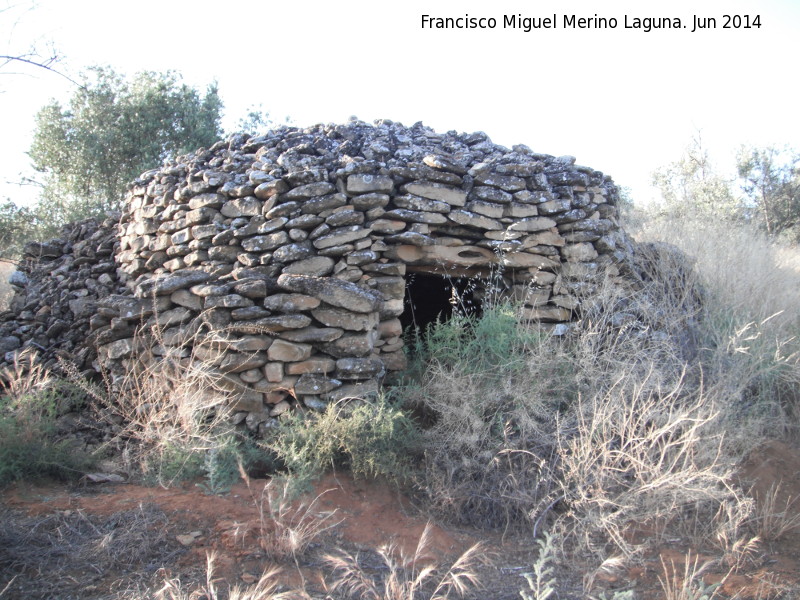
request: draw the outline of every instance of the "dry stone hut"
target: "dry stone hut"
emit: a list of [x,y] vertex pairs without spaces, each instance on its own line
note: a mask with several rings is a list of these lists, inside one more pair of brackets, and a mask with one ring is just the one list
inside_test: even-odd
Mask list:
[[571,321],[590,280],[602,270],[615,276],[630,254],[630,245],[617,223],[617,190],[610,178],[569,158],[538,154],[521,145],[509,149],[495,145],[484,133],[437,133],[419,124],[409,127],[386,120],[370,125],[356,121],[343,125],[320,125],[304,129],[284,126],[257,138],[239,135],[142,175],[130,188],[119,224],[115,250],[117,291],[97,300],[86,338],[107,370],[122,372],[141,352],[134,332],[143,324],[157,333],[149,349],[153,356],[200,362],[218,372],[220,391],[232,397],[235,412],[251,415],[247,422],[255,428],[298,402],[315,409],[337,399],[375,391],[385,374],[405,368],[403,327],[414,320],[426,320],[448,307],[451,291],[468,283],[478,302],[486,283],[524,303],[526,318],[552,328]]

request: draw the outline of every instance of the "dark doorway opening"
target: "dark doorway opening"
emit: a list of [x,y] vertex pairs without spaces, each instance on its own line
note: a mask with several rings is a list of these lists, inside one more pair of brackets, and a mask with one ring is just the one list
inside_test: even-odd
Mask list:
[[421,333],[433,322],[449,320],[454,314],[476,314],[480,313],[479,291],[475,279],[451,277],[415,272],[406,275],[406,290],[404,302],[404,310],[401,316],[402,329],[409,334],[414,329]]

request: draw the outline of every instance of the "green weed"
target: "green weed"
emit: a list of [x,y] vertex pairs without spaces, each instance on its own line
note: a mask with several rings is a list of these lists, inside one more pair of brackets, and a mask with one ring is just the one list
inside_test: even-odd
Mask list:
[[354,400],[332,404],[322,413],[296,414],[282,421],[274,434],[265,444],[270,451],[274,452],[297,483],[308,482],[330,468],[346,467],[356,476],[372,478],[383,477],[396,481],[404,481],[412,472],[412,457],[417,451],[418,436],[416,428],[410,417],[385,395],[380,395],[374,400]]
[[0,374],[0,485],[26,478],[51,477],[70,479],[80,477],[90,468],[94,461],[91,455],[84,450],[79,440],[66,437],[57,430],[57,418],[73,408],[78,400],[75,390],[64,380],[54,377],[37,363],[35,355],[24,353],[13,367]]
[[524,574],[528,589],[519,591],[524,600],[546,600],[554,594],[556,581],[553,574],[554,546],[552,535],[549,533],[545,533],[543,538],[537,540],[539,547],[539,555],[533,565],[533,572]]
[[235,482],[240,478],[240,464],[244,463],[235,438],[231,435],[218,437],[217,444],[204,452],[203,469],[205,477],[205,483],[197,484],[208,493],[218,495],[227,493]]

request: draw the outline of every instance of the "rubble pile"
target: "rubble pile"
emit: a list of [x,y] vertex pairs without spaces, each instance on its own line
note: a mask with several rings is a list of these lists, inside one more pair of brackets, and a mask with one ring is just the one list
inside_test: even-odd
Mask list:
[[62,229],[60,237],[45,243],[31,242],[25,245],[18,270],[12,273],[9,281],[15,293],[8,310],[0,314],[0,365],[13,363],[15,354],[26,347],[35,350],[45,367],[54,368],[59,357],[68,360],[83,371],[93,372],[97,349],[87,341],[91,327],[90,322],[98,310],[98,301],[112,294],[124,292],[126,288],[118,281],[114,252],[117,241],[117,217],[108,218],[101,222],[91,219],[68,225]]

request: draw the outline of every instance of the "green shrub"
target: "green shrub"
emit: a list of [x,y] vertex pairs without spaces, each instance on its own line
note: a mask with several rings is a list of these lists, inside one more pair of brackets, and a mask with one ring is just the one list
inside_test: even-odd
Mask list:
[[553,573],[553,566],[555,551],[553,539],[551,533],[545,533],[544,537],[537,540],[539,548],[539,553],[537,559],[532,566],[532,572],[523,574],[527,584],[527,589],[520,590],[520,594],[523,600],[546,600],[552,596],[555,592],[557,582]]
[[205,483],[198,484],[210,494],[223,494],[229,492],[234,483],[241,478],[241,470],[249,471],[250,463],[253,459],[258,457],[248,450],[252,445],[248,440],[238,440],[233,434],[221,434],[215,440],[215,445],[205,451],[203,461],[203,468]]
[[25,478],[54,477],[64,479],[76,478],[86,473],[93,463],[93,459],[81,446],[80,442],[74,439],[61,439],[56,430],[56,419],[61,411],[60,407],[71,399],[62,381],[49,379],[44,387],[29,390],[17,397],[10,394],[0,397],[0,486]]
[[536,329],[519,326],[515,307],[509,303],[500,303],[485,307],[481,315],[457,313],[449,320],[432,322],[423,333],[414,329],[412,336],[411,367],[407,373],[413,378],[424,378],[432,363],[444,368],[458,369],[465,373],[480,373],[484,375],[505,374],[508,370],[524,366],[527,348],[540,342],[546,335]]
[[204,475],[204,453],[185,440],[165,440],[164,444],[156,445],[146,449],[140,449],[136,458],[142,481],[149,485],[155,485],[170,486],[177,482],[195,479]]
[[333,467],[346,467],[356,476],[371,478],[383,477],[397,481],[404,481],[410,476],[418,441],[417,428],[408,415],[386,396],[380,395],[375,400],[353,399],[329,405],[323,413],[296,414],[282,420],[276,431],[266,445],[281,461],[290,475],[300,484],[307,482]]
[[519,324],[515,309],[508,303],[485,307],[481,315],[460,316],[446,321],[433,323],[416,341],[413,368],[396,392],[424,416],[424,429],[421,433],[424,455],[420,491],[436,512],[449,520],[481,526],[497,526],[526,519],[528,512],[543,492],[538,483],[546,479],[542,471],[554,447],[552,434],[560,411],[569,402],[575,387],[575,373],[564,353],[546,332]]

